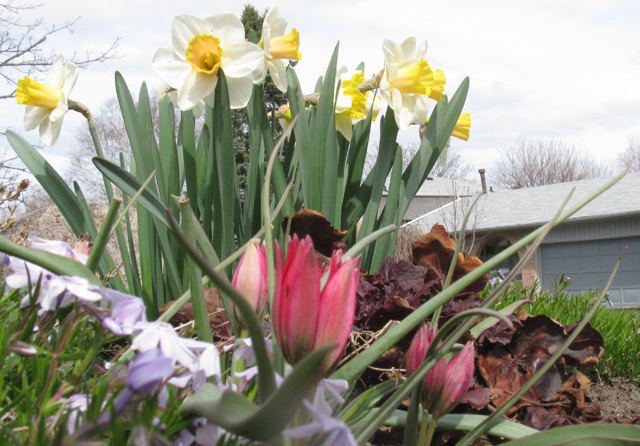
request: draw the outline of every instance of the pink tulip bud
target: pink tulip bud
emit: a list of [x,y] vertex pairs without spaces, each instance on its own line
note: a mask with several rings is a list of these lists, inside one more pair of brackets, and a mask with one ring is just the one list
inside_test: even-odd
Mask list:
[[465,346],[447,365],[445,382],[438,405],[434,409],[434,414],[445,415],[455,408],[461,398],[467,391],[472,382],[474,371],[474,362],[475,352],[473,342],[469,341]]
[[[456,356],[447,363],[444,357],[426,375],[422,385],[421,400],[424,409],[432,413],[437,419],[453,410],[472,383],[474,372],[474,356],[475,352],[473,342],[469,342]],[[438,330],[427,324],[421,324],[414,337],[407,353],[406,366],[408,376],[412,375],[420,366],[424,360],[427,351]]]
[[301,241],[295,234],[288,244],[286,260],[283,267],[279,255],[277,256],[276,275],[277,275],[273,306],[273,325],[277,340],[285,360],[290,364],[294,365],[312,350],[316,328],[320,299],[320,281],[321,277],[311,238],[307,236]]
[[335,343],[336,347],[325,361],[324,366],[326,373],[332,368],[341,356],[351,333],[355,314],[356,300],[356,293],[358,288],[360,277],[359,259],[343,259],[341,251],[335,251],[332,258],[328,280],[320,296],[320,306],[318,318],[318,324],[314,341],[314,349]]
[[[250,302],[255,312],[259,315],[263,312],[268,298],[268,276],[267,259],[265,246],[256,239],[249,240],[249,242],[236,270],[231,284]],[[240,323],[243,324],[242,320],[236,312]]]
[[277,271],[276,288],[274,297],[273,320],[274,331],[284,357],[288,363],[293,365],[314,349],[329,345],[336,345],[334,350],[326,359],[323,367],[325,374],[333,367],[341,355],[350,335],[355,313],[356,293],[359,282],[359,259],[343,259],[341,254],[333,253],[328,279],[321,291],[321,281],[323,273],[317,262],[312,241],[308,236],[301,240],[295,235],[289,242],[286,260],[283,267],[279,256],[277,256]]
[[[407,352],[406,361],[407,376],[412,376],[424,361],[426,353],[437,333],[437,329],[428,324],[422,323],[419,327],[413,339]],[[442,358],[426,375],[422,384],[421,399],[422,404],[425,409],[430,410],[435,403],[439,400],[441,392],[445,382],[446,368],[446,359]],[[440,341],[438,345],[442,345]]]

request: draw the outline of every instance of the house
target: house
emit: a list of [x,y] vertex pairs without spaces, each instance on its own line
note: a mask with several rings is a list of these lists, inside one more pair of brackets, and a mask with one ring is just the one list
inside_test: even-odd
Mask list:
[[[408,208],[403,219],[403,223],[407,223],[456,200],[461,197],[469,197],[482,192],[482,188],[481,184],[457,179],[456,180],[437,177],[428,177],[417,191]],[[386,197],[388,193],[388,182],[385,186],[379,209],[382,210],[386,202]]]
[[[628,174],[616,184],[549,233],[523,270],[520,277],[525,285],[532,285],[537,279],[547,288],[553,287],[555,280],[563,274],[572,280],[565,290],[574,291],[600,288],[605,285],[620,253],[626,247],[626,252],[617,275],[609,291],[612,304],[623,306],[640,306],[640,173]],[[552,219],[564,200],[575,187],[574,192],[565,208],[569,209],[610,181],[613,177],[600,178],[514,190],[502,190],[485,193],[470,216],[467,231],[467,239],[473,239],[473,246],[467,252],[485,261]],[[460,228],[462,218],[451,218],[456,212],[461,213],[460,206],[468,205],[471,199],[462,197],[407,223],[422,233],[428,232],[433,225],[448,220],[455,223],[446,227],[450,231]],[[501,269],[510,270],[524,253],[523,250],[500,265]]]

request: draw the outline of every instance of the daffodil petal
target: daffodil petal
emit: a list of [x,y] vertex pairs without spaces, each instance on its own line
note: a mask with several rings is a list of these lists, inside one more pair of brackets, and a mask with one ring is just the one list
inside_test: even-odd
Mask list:
[[64,97],[66,101],[70,93],[73,88],[74,87],[78,77],[78,71],[76,65],[72,63],[67,63],[64,67],[63,80],[63,84],[60,86]]
[[180,83],[185,71],[190,70],[189,64],[183,60],[176,59],[173,49],[168,47],[164,47],[157,50],[152,61],[152,68],[160,78],[170,86],[176,89]]
[[344,137],[347,141],[351,141],[353,130],[352,121],[350,117],[343,115],[337,115],[335,116],[336,128]]
[[277,36],[285,34],[287,25],[288,23],[286,19],[279,17],[279,13],[278,6],[276,5],[268,11],[268,12],[265,16],[263,27],[263,33],[266,26],[269,30],[270,34]]
[[186,61],[186,52],[190,42],[195,35],[211,34],[211,29],[209,24],[204,20],[188,15],[175,16],[172,26],[172,43],[175,56]]
[[50,110],[45,108],[34,106],[26,106],[24,121],[24,126],[25,130],[32,130],[38,126],[46,119],[47,119],[50,113]]
[[63,121],[62,117],[56,120],[46,119],[40,124],[39,130],[40,138],[43,143],[50,146],[54,144],[57,140],[59,136]]
[[230,107],[233,109],[242,108],[247,105],[251,96],[253,89],[253,83],[251,79],[246,77],[232,78],[234,77],[227,77],[227,83],[229,91]]
[[286,77],[286,66],[283,60],[277,59],[269,60],[268,59],[267,64],[268,70],[271,75],[272,80],[278,89],[283,92],[286,92],[288,85]]
[[223,50],[222,67],[227,77],[243,77],[251,75],[253,82],[258,82],[262,80],[266,74],[266,68],[263,63],[264,57],[263,51],[257,45],[247,42],[241,41],[227,42]]
[[195,107],[199,101],[210,95],[214,90],[217,83],[217,76],[213,77],[201,73],[197,73],[191,70],[187,70],[184,75],[178,88],[178,105],[181,110],[189,110]]
[[[210,25],[214,35],[222,41],[233,41],[237,40],[241,41],[245,41],[245,30],[239,18],[233,14],[229,13],[225,13],[203,19],[204,21]],[[226,51],[226,46],[223,50]]]
[[64,65],[62,56],[58,56],[52,64],[46,75],[45,85],[54,88],[59,88],[63,85],[64,79]]

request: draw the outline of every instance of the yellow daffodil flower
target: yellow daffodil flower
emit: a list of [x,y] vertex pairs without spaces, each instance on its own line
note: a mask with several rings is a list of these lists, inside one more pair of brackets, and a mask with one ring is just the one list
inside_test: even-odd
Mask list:
[[77,79],[77,68],[75,64],[71,63],[64,64],[62,56],[59,56],[53,63],[47,74],[44,85],[28,77],[19,80],[15,96],[18,103],[26,105],[24,124],[25,130],[32,130],[39,125],[40,139],[45,145],[52,145],[57,141],[65,114],[68,110],[68,97]]
[[452,132],[451,136],[461,139],[465,141],[468,141],[470,134],[471,121],[470,117],[470,113],[466,113],[461,115],[457,121],[453,131]]
[[[353,127],[357,122],[365,118],[373,106],[373,112],[372,119],[375,120],[381,108],[380,97],[374,95],[370,90],[363,94],[357,87],[366,80],[362,72],[357,72],[349,77],[343,78],[336,103],[336,115],[335,117],[337,130],[349,141],[351,140]],[[340,74],[342,75],[346,72],[346,68],[342,68]]]
[[[460,115],[457,121],[451,134],[452,136],[465,141],[468,141],[470,134],[471,121],[470,117],[470,113],[467,113]],[[446,143],[441,152],[439,158],[441,165],[445,165],[447,158],[448,150],[450,146],[450,137]],[[424,129],[424,125],[421,130],[421,138],[423,137]],[[425,125],[429,123],[429,118],[426,119]]]
[[415,37],[410,37],[399,45],[389,40],[384,40],[383,49],[385,56],[385,71],[380,81],[380,93],[394,111],[396,122],[399,129],[404,131],[411,123],[424,123],[427,117],[429,97],[438,100],[442,97],[445,80],[444,73],[440,70],[434,72],[424,58],[427,47],[426,42],[417,43]]
[[274,6],[265,16],[262,29],[261,40],[258,45],[264,50],[264,61],[267,69],[271,76],[274,83],[279,90],[283,91],[287,90],[286,70],[285,59],[294,60],[301,60],[301,55],[299,49],[299,33],[294,27],[287,35],[285,32],[287,25],[287,21],[278,16],[278,7]]
[[[470,134],[471,121],[470,117],[470,113],[460,115],[458,119],[450,136],[452,136],[465,141],[468,141]],[[430,118],[426,118],[425,125],[429,122]]]
[[228,85],[231,109],[243,108],[249,101],[254,83],[262,82],[266,74],[263,50],[258,46],[245,40],[244,27],[238,18],[232,14],[221,14],[203,19],[187,15],[175,16],[172,27],[172,47],[160,48],[153,57],[152,67],[157,75],[177,91],[177,104],[181,110],[191,110],[203,100],[207,105],[214,106],[214,92],[218,78],[217,73],[221,68],[224,72]]

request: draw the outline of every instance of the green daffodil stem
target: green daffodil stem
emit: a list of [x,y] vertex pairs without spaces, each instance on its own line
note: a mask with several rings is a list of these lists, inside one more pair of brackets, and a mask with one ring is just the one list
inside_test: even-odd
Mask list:
[[[87,120],[90,134],[96,151],[96,155],[101,158],[104,158],[104,154],[101,145],[97,132],[92,114],[87,106],[76,101],[70,100],[68,102],[69,109],[77,112],[83,115]],[[103,176],[104,185],[108,201],[111,201],[113,197],[113,191],[111,183]]]
[[122,201],[117,198],[110,199],[110,204],[105,217],[103,224],[96,240],[95,241],[88,259],[86,265],[92,272],[96,272],[99,262],[108,242],[112,227],[116,222],[118,216],[117,211]]

